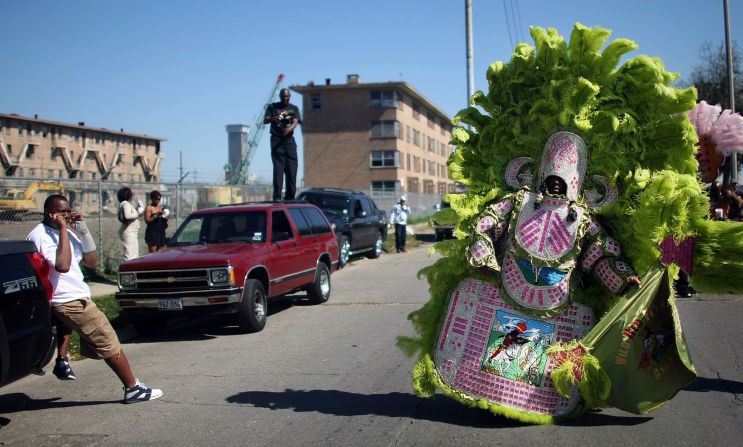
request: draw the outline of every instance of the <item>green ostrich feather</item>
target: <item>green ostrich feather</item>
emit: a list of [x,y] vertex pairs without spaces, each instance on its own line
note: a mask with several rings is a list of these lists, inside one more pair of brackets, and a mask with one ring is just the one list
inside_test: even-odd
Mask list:
[[[457,146],[448,163],[449,178],[467,187],[467,193],[445,196],[451,207],[435,214],[435,221],[454,224],[457,240],[439,242],[432,249],[443,257],[419,272],[430,284],[430,301],[409,315],[418,337],[399,337],[398,346],[410,355],[418,353],[422,362],[415,369],[416,390],[422,395],[432,395],[433,386],[443,389],[428,365],[440,322],[452,290],[461,279],[479,276],[469,268],[465,256],[469,229],[486,206],[512,192],[503,175],[507,164],[518,156],[540,160],[544,141],[557,130],[569,130],[580,135],[586,143],[588,157],[587,174],[603,174],[618,191],[618,200],[598,212],[598,218],[621,244],[625,255],[641,275],[661,256],[657,245],[671,234],[677,242],[690,235],[697,239],[692,284],[700,290],[723,291],[739,289],[732,279],[743,277],[743,225],[707,220],[709,202],[698,179],[695,152],[698,138],[686,113],[696,105],[696,90],[672,87],[679,75],[666,71],[660,59],[642,55],[630,58],[618,67],[621,57],[638,46],[628,39],[617,39],[607,44],[610,30],[575,25],[568,43],[555,29],[531,28],[534,45],[518,44],[509,63],[495,62],[487,70],[488,92],[477,91],[471,98],[471,106],[459,112],[453,120],[452,144]],[[601,316],[618,298],[602,290],[577,290],[574,299],[592,307]]]

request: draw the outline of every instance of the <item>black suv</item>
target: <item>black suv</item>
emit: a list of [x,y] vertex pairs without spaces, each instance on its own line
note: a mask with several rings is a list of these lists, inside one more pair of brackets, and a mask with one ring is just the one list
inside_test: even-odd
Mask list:
[[363,192],[343,189],[319,188],[313,188],[304,191],[298,196],[298,200],[303,200],[313,204],[320,208],[331,223],[335,230],[339,248],[339,263],[341,267],[345,265],[351,257],[363,254],[372,259],[380,257],[382,245],[387,236],[387,217],[385,212],[377,208],[373,200]]
[[56,346],[50,323],[51,310],[50,305],[53,289],[48,277],[50,266],[37,249],[32,241],[0,241],[0,260],[3,266],[0,270],[0,282],[2,286],[0,293],[0,386],[19,379],[44,367],[52,358]]

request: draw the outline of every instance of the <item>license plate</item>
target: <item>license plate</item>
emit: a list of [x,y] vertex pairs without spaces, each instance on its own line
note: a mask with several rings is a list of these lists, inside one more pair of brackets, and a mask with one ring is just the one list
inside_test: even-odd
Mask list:
[[159,310],[163,311],[182,310],[183,308],[181,299],[159,299]]

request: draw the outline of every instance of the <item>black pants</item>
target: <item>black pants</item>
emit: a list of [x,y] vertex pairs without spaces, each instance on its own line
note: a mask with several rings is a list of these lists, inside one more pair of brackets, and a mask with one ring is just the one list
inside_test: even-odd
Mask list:
[[284,176],[286,176],[286,188],[284,196],[284,200],[292,200],[295,198],[296,186],[296,176],[298,163],[296,142],[293,136],[283,136],[271,135],[271,155],[273,166],[273,201],[280,201]]
[[396,251],[405,251],[406,233],[406,224],[395,224],[395,239]]

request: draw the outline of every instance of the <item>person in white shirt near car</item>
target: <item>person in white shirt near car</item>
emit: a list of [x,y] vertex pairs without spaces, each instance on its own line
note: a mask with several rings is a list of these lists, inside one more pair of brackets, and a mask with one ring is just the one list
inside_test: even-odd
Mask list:
[[397,253],[406,252],[405,244],[407,232],[407,220],[412,210],[406,204],[406,197],[402,195],[399,201],[392,209],[390,215],[390,221],[395,225],[395,244]]
[[[53,316],[68,329],[58,343],[59,355],[54,373],[61,379],[75,379],[67,354],[70,329],[79,332],[81,354],[88,358],[103,359],[119,378],[124,386],[124,404],[157,399],[163,395],[162,390],[145,387],[134,375],[116,334],[108,319],[90,298],[90,290],[84,279],[79,263],[94,269],[97,263],[96,247],[92,236],[82,215],[72,210],[67,199],[63,195],[54,194],[45,199],[43,221],[34,227],[26,239],[35,242],[37,249],[50,264],[49,279],[53,286],[53,293],[51,302]],[[64,373],[73,374],[69,378]]]

